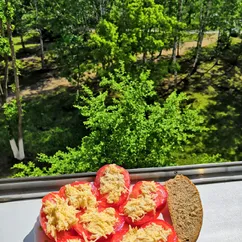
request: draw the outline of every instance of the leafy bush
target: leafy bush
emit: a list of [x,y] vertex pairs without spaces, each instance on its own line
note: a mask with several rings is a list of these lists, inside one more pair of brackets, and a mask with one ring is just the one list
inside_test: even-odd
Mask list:
[[204,131],[206,129],[202,126],[203,120],[196,110],[192,110],[186,103],[187,97],[183,94],[172,93],[163,104],[155,102],[150,103],[150,99],[155,95],[153,80],[149,80],[149,72],[142,72],[138,78],[133,78],[125,72],[123,64],[121,64],[121,68],[115,70],[114,74],[110,74],[108,78],[103,78],[100,84],[100,93],[96,96],[91,89],[83,85],[84,94],[81,96],[79,105],[75,105],[87,119],[84,123],[90,130],[90,134],[82,139],[82,145],[75,149],[69,149],[67,153],[59,151],[53,156],[39,155],[38,161],[42,163],[46,163],[47,167],[41,169],[35,166],[32,162],[26,165],[22,163],[15,165],[14,168],[22,169],[15,176],[28,176],[61,174],[88,171],[94,171],[104,164],[114,162],[127,168],[173,165],[172,154],[175,151],[182,151],[183,145],[188,144],[193,137],[195,133]]

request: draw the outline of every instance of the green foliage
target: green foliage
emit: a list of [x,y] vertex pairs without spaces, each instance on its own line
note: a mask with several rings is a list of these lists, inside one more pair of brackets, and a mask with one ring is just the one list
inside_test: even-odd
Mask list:
[[40,163],[48,164],[51,168],[45,168],[47,167],[42,168],[36,167],[35,163],[29,161],[27,165],[22,162],[14,165],[12,169],[16,169],[20,170],[19,172],[14,175],[14,177],[37,176],[51,175],[64,174],[70,174],[76,172],[84,172],[89,170],[90,169],[90,165],[89,163],[85,163],[81,161],[81,156],[82,152],[80,152],[80,148],[72,149],[74,148],[67,148],[67,152],[60,151],[56,152],[57,153],[52,156],[48,156],[44,154],[38,154],[37,158]]
[[152,0],[146,1],[141,0],[123,1],[116,0],[114,3],[107,19],[103,20],[97,25],[97,29],[95,33],[91,34],[91,38],[89,42],[90,47],[94,49],[92,52],[96,61],[102,63],[104,69],[112,67],[118,66],[120,60],[124,61],[126,68],[130,67],[130,65],[140,59],[142,54],[143,63],[149,59],[148,56],[151,55],[151,60],[155,53],[164,49],[172,48],[174,28],[183,26],[174,17],[170,17],[164,14],[164,7],[156,3]]
[[9,44],[7,38],[5,38],[1,36],[0,37],[0,56],[3,57],[5,55],[10,55],[10,51]]
[[[17,58],[30,56],[29,48],[34,46],[30,52],[37,55],[33,58],[25,58],[16,62],[21,72],[20,82],[21,86],[38,81],[42,76],[39,71],[40,61],[38,44],[29,41],[26,36],[29,31],[38,30],[42,31],[44,39],[54,43],[45,43],[45,51],[53,55],[54,65],[61,74],[80,87],[85,82],[82,87],[85,92],[77,106],[81,110],[71,109],[74,102],[73,94],[68,92],[49,96],[39,95],[26,103],[23,125],[26,153],[28,158],[34,161],[27,166],[25,162],[14,167],[23,171],[16,176],[32,175],[50,175],[95,170],[104,163],[116,162],[128,168],[212,162],[241,159],[241,99],[241,38],[231,39],[232,34],[241,32],[242,2],[238,0],[195,1],[165,0],[107,0],[103,1],[93,0],[65,0],[53,1],[47,0],[27,1],[11,0],[6,7],[4,1],[0,2],[0,18],[4,26],[0,42],[0,56],[9,55],[8,41],[3,37],[6,32],[6,16],[12,21],[14,34],[23,35],[26,43],[26,54],[22,49],[20,36],[15,36],[14,41]],[[169,53],[175,41],[198,40],[197,29],[201,32],[208,30],[219,30],[219,41],[209,48],[202,48],[199,59],[200,63],[194,74],[188,78],[188,85],[183,87],[182,79],[187,76],[191,68],[195,51],[186,59],[181,51],[181,59],[171,63]],[[16,103],[10,102],[4,106],[5,118],[1,111],[0,118],[0,147],[3,152],[9,154],[8,133],[9,124],[17,133]],[[188,91],[192,98],[173,92],[173,76],[168,74],[178,70],[177,87]],[[88,136],[83,124],[83,118],[78,112],[87,118],[85,124],[90,132]],[[10,67],[9,86],[13,86],[12,81],[12,68]],[[172,93],[166,100],[158,101],[161,97],[167,97],[168,93]],[[116,70],[122,60],[124,68]],[[43,72],[48,76],[50,64]],[[36,153],[45,152],[38,157],[36,162]],[[202,112],[203,118],[193,108]],[[106,77],[100,83],[100,76]],[[80,146],[66,150],[66,146],[73,147]],[[27,78],[29,83],[23,83]],[[238,48],[232,49],[235,44]]]
[[7,121],[9,121],[16,120],[17,118],[17,113],[18,115],[17,108],[17,104],[16,99],[13,99],[9,102],[4,104],[3,107],[5,117]]
[[[69,149],[67,153],[59,151],[53,156],[40,155],[38,161],[47,163],[47,167],[42,169],[42,174],[61,174],[88,171],[94,171],[104,164],[114,162],[127,168],[158,166],[172,165],[172,152],[182,150],[183,145],[188,144],[193,137],[195,133],[207,130],[202,126],[203,120],[197,112],[186,105],[187,97],[183,94],[172,93],[163,104],[147,101],[155,95],[153,80],[149,80],[149,72],[143,72],[137,77],[132,77],[126,73],[122,63],[121,68],[115,70],[115,74],[110,74],[108,78],[103,78],[99,85],[103,90],[96,96],[88,86],[83,86],[84,93],[81,97],[80,104],[76,106],[87,119],[84,123],[91,133],[82,139],[81,147],[74,149]],[[17,173],[16,176],[30,175],[40,175],[40,169],[37,165],[36,167],[31,163],[25,166],[22,162],[20,165],[15,165],[14,168],[20,168],[22,172]]]
[[178,165],[182,165],[199,164],[216,163],[225,162],[226,160],[222,158],[220,154],[212,155],[206,153],[198,154],[200,153],[195,153],[189,154],[189,153],[184,156],[180,156],[176,157],[177,163]]

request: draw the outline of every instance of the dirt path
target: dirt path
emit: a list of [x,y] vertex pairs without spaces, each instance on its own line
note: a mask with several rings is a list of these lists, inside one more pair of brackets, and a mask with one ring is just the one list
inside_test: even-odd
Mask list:
[[63,78],[54,78],[52,77],[40,83],[41,82],[39,82],[33,85],[29,86],[26,87],[21,90],[21,96],[29,97],[30,96],[36,95],[45,91],[52,91],[58,88],[63,87],[68,87],[72,86],[70,82],[67,79]]
[[[182,44],[181,43],[180,50],[180,55],[184,55],[189,49],[196,47],[197,43],[196,41],[188,41],[190,42],[186,42]],[[202,46],[204,47],[214,43],[216,43],[218,36],[217,38],[217,34],[211,34],[213,35],[208,35],[203,41]],[[163,51],[162,55],[172,55],[172,49],[171,49],[167,51]]]
[[[21,96],[27,97],[35,95],[37,95],[40,93],[47,91],[52,91],[58,88],[63,87],[71,87],[72,85],[67,79],[63,78],[56,78],[50,75],[50,77],[47,76],[45,80],[40,81],[35,84],[24,87],[21,91]],[[197,42],[195,41],[192,41],[181,44],[180,50],[180,54],[183,55],[190,49],[196,47]],[[214,43],[217,41],[217,34],[211,34],[206,37],[203,42],[202,46],[204,47]],[[170,55],[172,54],[172,50],[166,50],[168,51],[163,51],[162,55]]]

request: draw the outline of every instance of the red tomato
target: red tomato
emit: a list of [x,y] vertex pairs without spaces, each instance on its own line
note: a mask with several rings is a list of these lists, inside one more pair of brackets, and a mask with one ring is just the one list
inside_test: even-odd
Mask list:
[[[173,227],[166,222],[162,220],[158,220],[156,219],[142,225],[141,228],[144,228],[152,223],[156,223],[156,224],[161,226],[165,229],[171,229],[171,232],[167,239],[167,242],[178,242],[178,239]],[[113,235],[110,241],[111,242],[122,242],[124,235],[129,231],[129,227],[126,223],[123,228],[118,232]],[[163,242],[161,239],[160,241],[156,241],[159,242]]]
[[[95,186],[94,187],[93,183],[85,181],[76,181],[70,184],[72,186],[76,186],[82,184],[89,184],[91,185],[91,189],[94,196],[95,195],[97,198],[97,190]],[[67,198],[65,193],[66,187],[64,186],[62,186],[59,191],[60,196],[66,199]]]
[[121,242],[123,238],[124,235],[129,231],[129,227],[130,225],[126,223],[125,223],[123,227],[120,231],[117,232],[111,237],[110,242]]
[[[170,234],[167,238],[167,242],[178,242],[178,239],[173,227],[164,221],[162,220],[158,220],[156,219],[142,225],[141,228],[144,228],[152,223],[154,223],[161,226],[165,229],[171,229],[171,233]],[[129,227],[127,225],[123,227],[122,230],[121,230],[113,235],[110,241],[111,242],[122,242],[124,235],[129,231]],[[156,241],[159,242],[163,242],[163,240],[159,240],[161,241]]]
[[57,192],[53,192],[46,195],[46,196],[42,198],[42,206],[40,212],[39,221],[40,219],[40,224],[43,230],[48,237],[53,240],[58,242],[66,242],[69,240],[67,239],[72,239],[76,238],[77,240],[79,237],[80,241],[81,242],[84,240],[81,240],[79,235],[74,231],[76,230],[71,229],[67,231],[63,231],[57,232],[57,238],[56,240],[48,233],[47,232],[46,223],[47,225],[47,219],[46,215],[43,210],[43,205],[46,201],[50,201],[54,203],[55,203],[55,198],[59,196],[61,197],[59,193]]
[[[78,223],[73,227],[77,233],[81,236],[85,235],[85,237],[89,240],[91,240],[92,233],[91,233],[85,229],[82,223]],[[117,219],[117,221],[115,225],[114,224],[113,233],[114,233],[122,229],[124,222],[124,218],[115,210],[116,211],[115,216]],[[103,237],[102,237],[97,240],[99,242],[106,241],[107,239]],[[100,207],[98,208],[99,212],[101,212],[106,209],[102,207]],[[83,212],[81,212],[77,214],[77,216],[79,219],[81,215],[85,213]],[[109,240],[109,237],[113,234],[106,235],[108,238]]]
[[57,242],[68,242],[70,240],[75,240],[73,239],[80,241],[78,242],[83,242],[83,239],[73,230],[70,230],[66,231],[62,231],[58,233],[57,238]]
[[54,204],[55,202],[54,198],[55,199],[58,195],[59,197],[59,193],[57,192],[52,192],[48,194],[42,198],[42,206],[40,212],[39,221],[40,219],[40,224],[42,228],[45,233],[50,239],[54,240],[54,238],[48,233],[47,232],[46,226],[47,220],[46,216],[43,210],[43,204],[47,201],[52,201]]
[[56,202],[53,200],[57,197],[55,196],[59,196],[59,192],[52,192],[50,193],[49,193],[45,196],[42,198],[42,204],[46,202],[47,200]]
[[[165,207],[167,199],[168,194],[164,186],[157,182],[155,182],[157,189],[156,195],[157,193],[157,195],[155,199],[156,207],[157,209],[161,209]],[[143,181],[138,181],[133,187],[132,191],[130,195],[130,198],[137,198],[141,193],[141,188]]]
[[[168,194],[164,187],[160,183],[156,183],[157,189],[155,199],[156,209],[155,211],[151,211],[145,214],[140,220],[134,221],[129,217],[128,216],[124,216],[126,222],[134,226],[141,226],[141,225],[150,221],[158,217],[162,209],[165,207],[167,199]],[[142,194],[141,188],[143,181],[139,181],[141,182],[138,182],[134,185],[132,190],[130,194],[130,198],[138,198],[140,194]],[[120,207],[119,209],[122,214],[124,214],[124,208],[128,201],[126,203],[121,206]]]
[[168,207],[168,205],[167,203],[165,207],[162,211],[162,213],[164,221],[165,221],[170,224],[172,224],[172,222],[170,214]]
[[116,202],[110,203],[107,201],[108,193],[106,194],[101,194],[100,191],[100,185],[101,187],[100,180],[103,175],[104,177],[105,171],[110,164],[107,164],[100,168],[97,172],[94,184],[97,187],[98,191],[98,199],[100,202],[100,206],[107,207],[117,207],[124,203],[127,199],[129,194],[130,180],[130,176],[127,170],[120,166],[116,165],[120,170],[124,177],[125,185],[126,189],[121,195],[118,201]]
[[[174,229],[172,226],[163,220],[161,220],[155,219],[157,220],[153,220],[141,226],[141,228],[144,228],[153,223],[154,223],[161,226],[165,229],[167,230],[170,229],[171,231],[171,232],[167,239],[167,242],[178,242],[178,238]],[[156,241],[159,242],[163,242],[161,239],[160,241]]]

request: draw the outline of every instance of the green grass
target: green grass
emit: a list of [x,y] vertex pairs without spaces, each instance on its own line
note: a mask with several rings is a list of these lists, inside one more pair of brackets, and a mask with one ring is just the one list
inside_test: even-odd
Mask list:
[[[83,117],[79,114],[79,110],[73,107],[75,100],[75,91],[70,89],[61,88],[51,93],[43,93],[28,99],[23,99],[24,107],[24,116],[23,120],[24,138],[25,151],[27,160],[35,160],[36,155],[39,153],[44,153],[52,156],[57,150],[65,150],[66,146],[71,147],[75,147],[81,144],[82,137],[86,135],[87,131],[83,124]],[[0,144],[1,148],[0,159],[0,178],[5,177],[11,174],[10,167],[16,162],[12,159],[5,161],[5,157],[12,157],[11,148],[10,150],[8,132],[6,128],[6,125],[2,111],[0,109]],[[16,131],[17,120],[15,120],[10,126]]]
[[231,44],[233,45],[241,43],[241,39],[237,37],[235,38],[236,37],[231,37]]
[[[38,36],[38,32],[34,31],[33,31],[24,35],[23,38],[25,45],[26,51],[32,50],[39,46]],[[16,53],[17,53],[22,50],[22,47],[21,40],[20,36],[16,36],[12,38],[15,46],[15,49]]]
[[[197,41],[197,37],[198,35],[197,33],[193,34],[195,33],[185,33],[183,37],[182,38],[182,42],[188,42]],[[209,34],[205,33],[204,35],[204,39],[207,39],[217,37],[217,34]]]
[[[197,137],[196,142],[185,148],[186,157],[179,155],[180,163],[178,164],[189,164],[189,162],[196,163],[205,161],[210,162],[206,157],[202,155],[197,161],[192,154],[200,154],[207,153],[212,157],[211,162],[221,160],[226,161],[234,161],[242,159],[242,130],[241,126],[242,122],[242,101],[242,84],[241,80],[242,72],[242,60],[236,57],[241,53],[242,55],[241,40],[237,38],[232,38],[232,44],[229,49],[225,50],[223,55],[219,57],[217,64],[215,62],[215,57],[213,60],[214,50],[214,44],[205,49],[204,47],[201,58],[202,60],[195,74],[193,74],[189,80],[189,84],[187,92],[191,99],[193,107],[200,110],[205,120],[204,125],[208,126],[208,131]],[[221,154],[218,159],[217,154]]]

